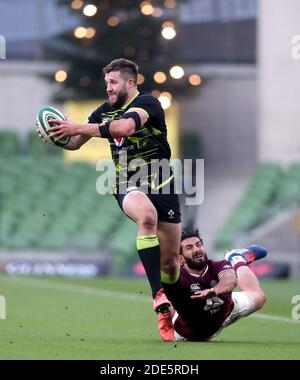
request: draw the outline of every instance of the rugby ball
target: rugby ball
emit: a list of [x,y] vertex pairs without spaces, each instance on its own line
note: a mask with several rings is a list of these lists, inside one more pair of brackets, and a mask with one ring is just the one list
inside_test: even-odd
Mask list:
[[70,140],[70,136],[67,136],[63,138],[58,140],[54,140],[54,138],[49,136],[48,131],[49,127],[52,127],[56,125],[53,122],[49,123],[49,120],[54,119],[66,120],[66,118],[62,112],[53,107],[49,106],[44,106],[46,107],[41,108],[37,114],[36,125],[38,134],[45,142],[49,142],[59,146],[62,147],[67,144]]

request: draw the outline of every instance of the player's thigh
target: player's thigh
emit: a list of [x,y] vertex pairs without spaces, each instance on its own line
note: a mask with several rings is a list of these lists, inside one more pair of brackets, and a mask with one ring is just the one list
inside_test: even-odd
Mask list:
[[229,326],[236,322],[242,318],[247,316],[255,311],[254,302],[251,296],[245,292],[243,291],[239,291],[241,292],[233,292],[232,295],[232,299],[234,303],[234,307],[230,315],[226,318],[221,327],[221,328],[208,339],[209,340],[214,338],[220,334],[224,328]]
[[158,229],[157,231],[160,245],[162,264],[171,260],[174,261],[178,258],[180,249],[181,235],[181,223],[171,223],[162,221],[158,221]]
[[142,191],[135,190],[128,193],[124,198],[122,204],[123,211],[132,219],[137,223],[139,223],[146,218],[150,220],[157,225],[157,212],[153,204],[149,198]]

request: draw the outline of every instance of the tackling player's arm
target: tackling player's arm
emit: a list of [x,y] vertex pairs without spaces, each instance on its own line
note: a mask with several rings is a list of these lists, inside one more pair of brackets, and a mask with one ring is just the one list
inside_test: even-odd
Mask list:
[[48,132],[50,137],[55,137],[57,140],[67,136],[74,136],[78,139],[72,138],[69,144],[65,147],[68,149],[77,149],[91,137],[114,138],[131,136],[140,126],[145,124],[149,117],[146,111],[141,108],[131,108],[123,114],[121,118],[119,119],[104,123],[95,123],[77,124],[67,120],[63,120],[53,119],[48,121],[57,124],[56,126],[49,128]]
[[195,294],[191,296],[191,298],[196,299],[206,299],[221,295],[225,293],[230,293],[237,285],[237,280],[235,271],[232,269],[228,269],[219,273],[218,278],[219,278],[219,282],[212,288],[203,290],[204,291],[198,291],[194,293]]
[[232,269],[227,269],[227,270],[220,272],[218,276],[219,280],[219,281],[213,288],[217,296],[226,293],[232,292],[232,291],[237,285],[237,279],[235,271]]

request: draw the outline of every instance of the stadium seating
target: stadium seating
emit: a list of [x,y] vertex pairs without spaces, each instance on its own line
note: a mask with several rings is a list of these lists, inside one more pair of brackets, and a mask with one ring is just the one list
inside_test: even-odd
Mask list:
[[120,225],[116,231],[112,235],[110,241],[110,250],[113,255],[112,257],[114,270],[117,272],[121,272],[128,267],[129,264],[134,264],[138,259],[136,247],[136,242],[137,228],[136,224],[132,221],[130,219],[126,218]]
[[215,247],[218,250],[223,251],[231,247],[235,238],[239,234],[244,233],[252,229],[273,217],[282,210],[300,206],[300,163],[294,163],[285,168],[276,163],[265,163],[258,166],[256,171],[245,194],[236,207],[230,217],[217,236]]
[[18,135],[17,133],[11,130],[2,130],[4,131],[0,131],[0,156],[6,157],[10,157],[15,155],[19,152],[20,148],[19,140]]
[[42,144],[40,139],[37,139],[37,136],[35,131],[29,131],[26,137],[27,148],[30,153],[30,155],[36,157],[40,157],[48,154],[52,154],[57,156],[61,155],[62,156],[63,155],[63,151],[52,144],[43,143]]
[[116,262],[128,263],[133,260],[129,256],[136,258],[135,237],[136,231],[132,234],[132,225],[136,229],[135,224],[126,218],[117,205],[112,195],[99,195],[96,190],[97,172],[91,163],[81,162],[65,163],[61,154],[62,150],[54,147],[52,151],[34,135],[30,133],[27,140],[27,151],[21,151],[17,134],[2,132],[5,142],[1,143],[5,148],[0,155],[0,206],[1,212],[0,249],[23,251],[29,250],[39,252],[77,252],[86,253],[111,252]]
[[[13,131],[1,132],[0,149],[0,249],[24,251],[80,252],[84,254],[102,252],[112,253],[114,267],[120,270],[137,261],[135,238],[137,230],[136,225],[122,213],[111,195],[99,195],[96,190],[97,173],[92,164],[85,162],[66,163],[63,159],[62,150],[56,148],[50,149],[40,141],[30,132],[27,139],[27,151],[22,150],[18,137]],[[230,217],[216,238],[216,250],[230,249],[237,235],[249,231],[285,209],[300,206],[300,161],[285,167],[275,163],[266,163],[259,165],[247,190]]]

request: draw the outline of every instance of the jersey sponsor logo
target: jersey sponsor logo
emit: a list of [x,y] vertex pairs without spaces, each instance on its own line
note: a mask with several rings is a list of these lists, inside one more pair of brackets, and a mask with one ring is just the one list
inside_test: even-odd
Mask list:
[[117,154],[121,153],[120,152],[124,153],[123,152],[131,151],[129,150],[134,150],[134,146],[132,145],[128,145],[130,146],[125,146],[119,149],[118,148],[117,146]]
[[232,266],[231,266],[227,264],[226,263],[223,267],[223,269],[232,269]]
[[216,296],[211,298],[210,298],[206,300],[206,305],[205,305],[203,310],[205,311],[209,311],[212,314],[214,314],[220,311],[220,307],[224,304],[224,301],[218,297]]
[[123,137],[117,137],[119,138],[114,138],[115,145],[119,147],[120,147],[124,144],[125,140],[125,138]]
[[201,287],[199,283],[195,283],[190,285],[190,290],[193,292],[197,292],[195,291],[201,290]]

